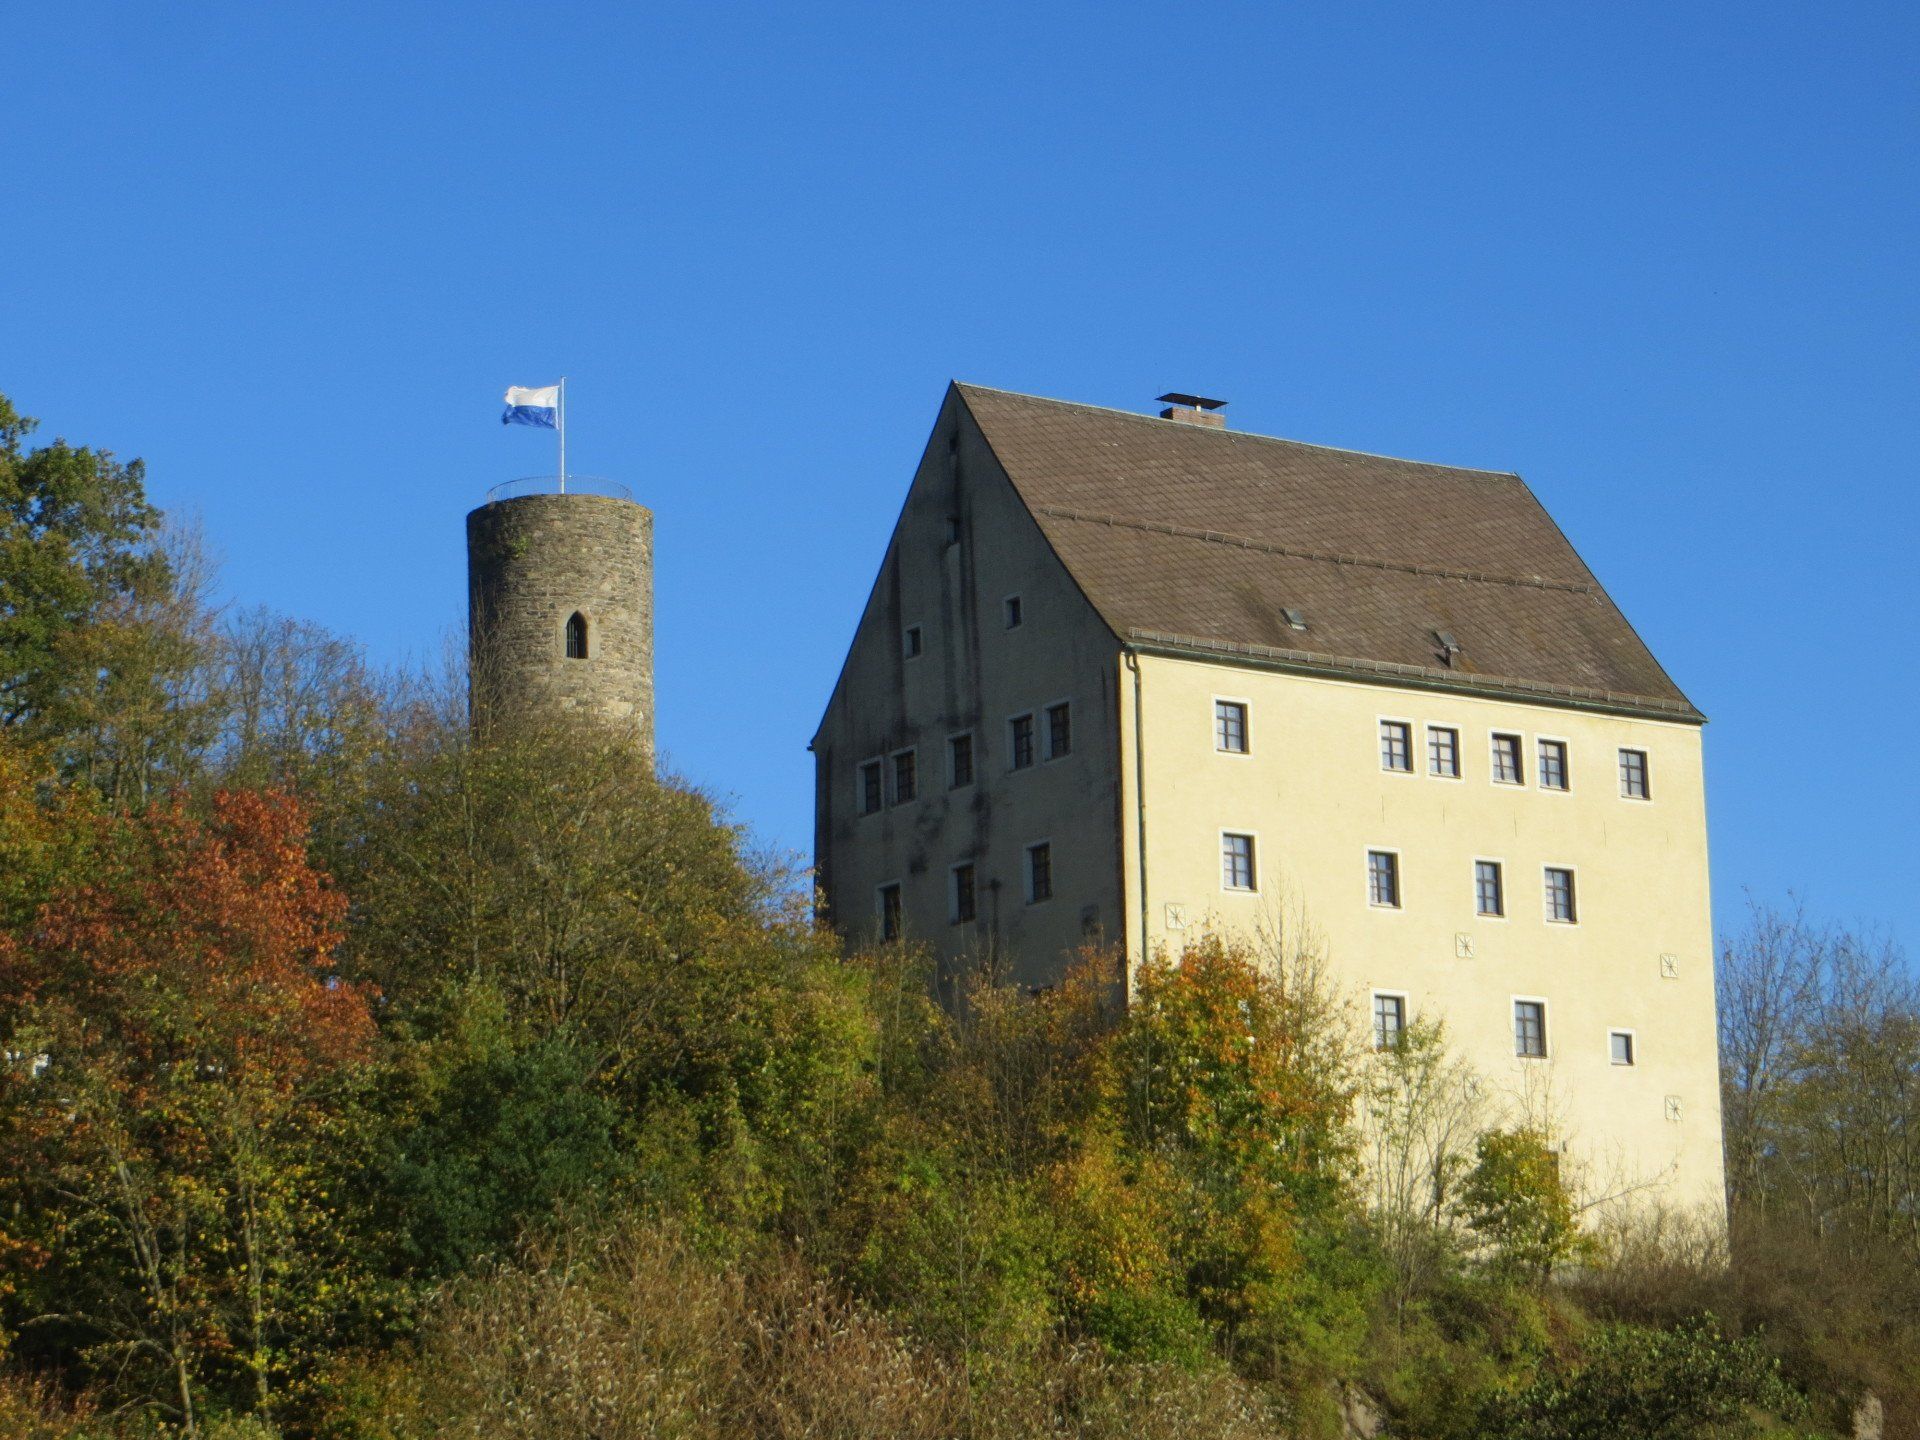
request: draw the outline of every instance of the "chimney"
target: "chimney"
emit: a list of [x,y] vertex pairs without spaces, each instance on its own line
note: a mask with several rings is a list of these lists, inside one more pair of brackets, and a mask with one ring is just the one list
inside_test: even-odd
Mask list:
[[1168,407],[1159,412],[1160,417],[1174,422],[1224,430],[1226,424],[1225,417],[1220,412],[1228,401],[1177,392],[1170,392],[1157,397],[1159,401],[1167,403]]

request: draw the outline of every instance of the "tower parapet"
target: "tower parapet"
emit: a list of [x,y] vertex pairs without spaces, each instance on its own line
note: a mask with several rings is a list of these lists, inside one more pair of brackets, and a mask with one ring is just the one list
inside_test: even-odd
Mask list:
[[574,490],[567,493],[531,493],[493,499],[470,512],[466,520],[469,576],[471,699],[475,724],[534,720],[570,712],[628,727],[649,757],[654,743],[652,549],[652,513],[629,498]]

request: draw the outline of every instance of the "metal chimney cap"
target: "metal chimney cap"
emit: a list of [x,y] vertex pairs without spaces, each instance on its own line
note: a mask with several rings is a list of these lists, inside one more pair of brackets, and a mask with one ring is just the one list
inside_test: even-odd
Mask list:
[[1177,392],[1170,392],[1156,397],[1159,402],[1183,405],[1206,411],[1213,411],[1221,409],[1229,402],[1223,399],[1212,398]]

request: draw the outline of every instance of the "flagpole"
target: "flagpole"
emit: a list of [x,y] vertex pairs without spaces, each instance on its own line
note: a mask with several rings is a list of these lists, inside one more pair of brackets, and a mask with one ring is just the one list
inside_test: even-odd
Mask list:
[[565,389],[566,377],[562,376],[559,383],[558,429],[559,457],[559,493],[566,494],[565,437]]

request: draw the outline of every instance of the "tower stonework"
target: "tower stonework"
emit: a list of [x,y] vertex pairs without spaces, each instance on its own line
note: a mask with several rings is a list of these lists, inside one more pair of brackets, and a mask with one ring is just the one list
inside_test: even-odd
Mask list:
[[472,702],[476,724],[581,712],[632,729],[640,746],[651,757],[654,738],[652,548],[652,513],[634,501],[603,495],[547,493],[491,501],[467,514]]

